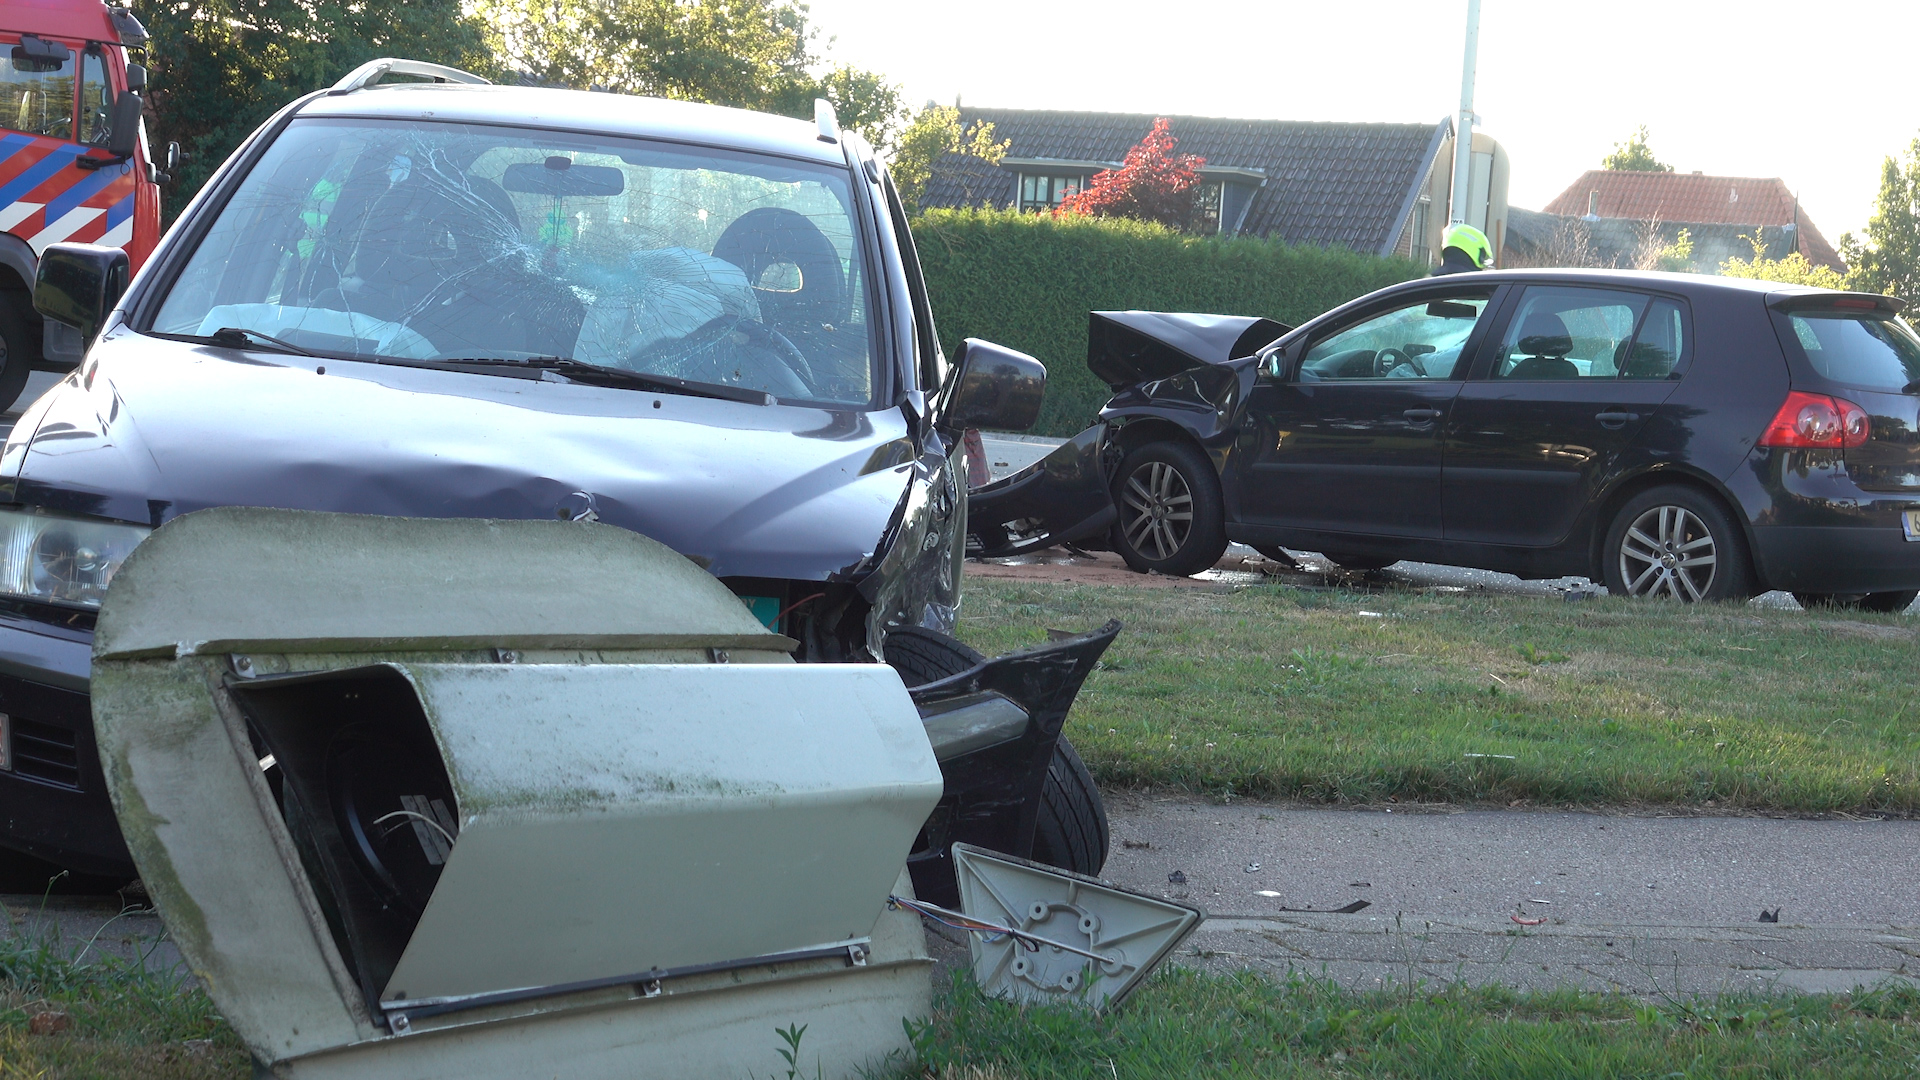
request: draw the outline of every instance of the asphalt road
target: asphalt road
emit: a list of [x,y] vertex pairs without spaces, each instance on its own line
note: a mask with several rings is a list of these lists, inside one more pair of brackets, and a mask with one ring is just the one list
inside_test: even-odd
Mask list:
[[[1186,960],[1213,967],[1323,972],[1349,985],[1462,980],[1544,988],[1566,984],[1647,994],[1778,988],[1827,991],[1896,980],[1920,984],[1920,820],[1801,820],[1743,817],[1651,817],[1520,811],[1335,810],[1118,796],[1109,800],[1114,841],[1105,876],[1128,888],[1191,900],[1210,912]],[[1349,915],[1330,911],[1363,899],[1369,906]],[[1778,913],[1779,922],[1760,922],[1762,911]]]

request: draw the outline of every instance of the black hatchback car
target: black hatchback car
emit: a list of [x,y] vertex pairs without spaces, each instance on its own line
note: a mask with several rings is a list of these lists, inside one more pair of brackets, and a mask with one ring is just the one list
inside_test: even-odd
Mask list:
[[1409,282],[1367,295],[1293,330],[1265,320],[1140,312],[1094,313],[1089,365],[1116,389],[1098,424],[1028,471],[975,491],[969,501],[974,553],[992,555],[1054,542],[1106,543],[1137,569],[1189,575],[1214,564],[1231,538],[1284,559],[1280,547],[1320,551],[1345,569],[1374,569],[1408,558],[1532,576],[1589,575],[1617,594],[1699,601],[1789,589],[1804,603],[1904,610],[1920,588],[1920,341],[1899,317],[1899,299],[1704,276],[1606,271],[1482,272]]

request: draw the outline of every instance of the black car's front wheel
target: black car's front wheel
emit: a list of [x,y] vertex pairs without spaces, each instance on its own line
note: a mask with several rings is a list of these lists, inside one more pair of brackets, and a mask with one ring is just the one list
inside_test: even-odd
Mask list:
[[[1031,857],[1036,861],[1087,875],[1097,875],[1104,865],[1109,849],[1109,825],[1101,796],[1081,758],[1063,735],[1058,739],[1042,788]],[[910,688],[967,671],[985,660],[982,654],[952,637],[927,629],[915,627],[895,630],[888,635],[885,646],[886,659]]]
[[1686,602],[1744,599],[1749,595],[1750,570],[1743,538],[1727,511],[1714,499],[1693,487],[1669,485],[1650,489],[1632,498],[1617,512],[1605,538],[1602,557],[1606,584],[1611,594]]
[[1215,566],[1227,547],[1219,478],[1205,455],[1189,443],[1165,441],[1146,444],[1127,453],[1113,479],[1112,494],[1118,517],[1112,532],[1113,547],[1133,569],[1186,577]]

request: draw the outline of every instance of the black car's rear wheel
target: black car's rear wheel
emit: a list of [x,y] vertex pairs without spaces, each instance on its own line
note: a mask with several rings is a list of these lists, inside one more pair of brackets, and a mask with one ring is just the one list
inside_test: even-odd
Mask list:
[[1750,592],[1750,572],[1744,542],[1730,516],[1717,501],[1695,488],[1673,485],[1653,488],[1630,499],[1615,515],[1603,547],[1603,570],[1609,591],[1615,595],[1694,602],[1746,598]]
[[21,310],[22,304],[14,302],[15,293],[0,297],[0,413],[11,411],[24,390],[39,350],[39,344],[28,320]]
[[1848,609],[1887,613],[1904,612],[1920,594],[1920,590],[1897,590],[1859,594],[1793,592],[1793,597],[1806,609]]
[[[1091,774],[1064,735],[1057,742],[1041,793],[1032,854],[1033,860],[1087,875],[1097,875],[1104,865],[1110,841],[1105,808]],[[970,670],[986,657],[953,637],[915,626],[889,632],[884,649],[888,661],[909,688]]]
[[1112,532],[1113,547],[1133,569],[1188,577],[1214,566],[1225,551],[1227,542],[1218,476],[1200,450],[1183,442],[1165,441],[1142,445],[1126,455],[1115,475],[1112,492],[1118,518]]

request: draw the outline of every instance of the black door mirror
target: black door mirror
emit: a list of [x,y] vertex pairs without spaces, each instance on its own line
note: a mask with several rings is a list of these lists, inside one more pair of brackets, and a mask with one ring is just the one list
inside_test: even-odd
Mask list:
[[31,34],[22,34],[21,43],[13,48],[11,53],[14,69],[19,72],[48,73],[61,71],[71,57],[71,50],[63,44],[43,39]]
[[953,388],[940,426],[953,431],[975,428],[1024,431],[1036,421],[1045,389],[1046,370],[1043,364],[1032,356],[985,341],[969,338],[964,342],[954,362]]
[[89,346],[103,326],[107,317],[126,290],[130,274],[129,258],[123,249],[89,244],[62,243],[49,246],[39,260],[34,291],[34,307],[44,317],[78,330]]
[[120,94],[112,104],[108,141],[108,152],[117,158],[131,159],[137,150],[143,109],[142,97],[137,93],[130,90]]
[[188,155],[177,141],[171,141],[166,145],[164,168],[167,173],[176,173],[180,165],[188,159]]
[[146,88],[148,76],[147,68],[143,65],[137,64],[128,64],[126,68],[126,88],[133,91],[142,91]]

